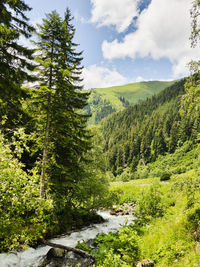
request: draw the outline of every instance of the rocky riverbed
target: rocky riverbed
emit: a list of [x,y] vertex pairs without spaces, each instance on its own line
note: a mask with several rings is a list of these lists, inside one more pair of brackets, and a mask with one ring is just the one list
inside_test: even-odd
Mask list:
[[110,212],[110,215],[121,216],[128,215],[132,215],[135,207],[137,205],[134,203],[124,203],[124,204],[117,208],[117,206],[113,206],[113,208]]
[[[22,252],[11,252],[7,254],[0,254],[0,267],[46,267],[44,266],[53,267],[64,267],[68,266],[72,267],[77,265],[79,262],[81,267],[88,267],[92,266],[92,260],[82,257],[78,256],[71,252],[66,253],[62,254],[60,251],[60,256],[56,257],[52,255],[47,257],[48,253],[52,247],[49,246],[41,246],[35,249],[31,248]],[[65,245],[66,246],[75,247],[78,241],[91,242],[95,238],[97,234],[102,233],[116,232],[119,228],[125,224],[131,224],[133,221],[133,215],[118,216],[114,216],[110,214],[107,210],[106,212],[98,212],[106,221],[102,223],[98,224],[94,224],[77,231],[72,232],[70,235],[63,236],[59,238],[52,239],[51,242],[57,244]],[[124,209],[127,210],[127,208]]]

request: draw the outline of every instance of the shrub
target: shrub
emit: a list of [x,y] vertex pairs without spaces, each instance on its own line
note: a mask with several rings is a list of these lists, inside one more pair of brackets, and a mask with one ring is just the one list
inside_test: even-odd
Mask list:
[[[130,226],[127,227],[123,227],[119,229],[118,233],[109,233],[108,235],[104,234],[99,234],[96,239],[95,242],[96,243],[98,248],[96,256],[97,264],[99,264],[99,266],[110,266],[111,262],[111,258],[115,263],[116,264],[111,266],[132,266],[133,263],[137,261],[139,257],[139,250],[138,243],[139,237],[137,234],[136,230]],[[131,265],[126,265],[130,263],[131,263]]]
[[162,198],[162,193],[161,193],[159,184],[154,184],[144,191],[142,191],[138,198],[136,202],[136,205],[135,214],[137,218],[137,223],[142,224],[148,223],[151,219],[152,218],[160,217],[163,216],[165,208],[164,200]]
[[187,216],[188,226],[189,230],[196,231],[200,229],[200,207],[199,203],[195,203],[187,212]]
[[169,175],[171,174],[167,172],[163,172],[160,177],[160,181],[165,181],[170,180],[171,175]]

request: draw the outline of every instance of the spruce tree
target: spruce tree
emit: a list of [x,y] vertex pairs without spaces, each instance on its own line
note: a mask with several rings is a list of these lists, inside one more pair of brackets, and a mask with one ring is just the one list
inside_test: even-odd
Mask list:
[[26,80],[32,80],[32,76],[28,72],[33,69],[31,60],[33,51],[19,44],[19,38],[22,37],[29,38],[34,28],[29,25],[25,12],[32,9],[21,0],[1,0],[0,5],[0,117],[0,121],[3,118],[7,118],[7,127],[11,125],[16,124],[17,118],[20,114],[21,110],[20,103],[20,99],[24,97],[25,93],[21,89],[22,83]]
[[81,63],[82,58],[80,53],[75,52],[76,45],[73,41],[75,30],[71,22],[72,18],[69,9],[67,9],[63,20],[55,10],[47,15],[39,29],[37,46],[38,50],[36,59],[38,63],[37,74],[40,78],[40,87],[35,89],[36,98],[39,102],[40,115],[38,115],[38,126],[41,125],[41,131],[38,135],[42,149],[41,186],[41,196],[43,199],[48,183],[50,190],[56,192],[56,195],[67,196],[69,202],[76,190],[76,183],[81,178],[82,168],[82,164],[85,154],[90,147],[90,137],[88,131],[86,130],[87,116],[80,111],[87,103],[88,93],[81,92],[82,88],[79,84],[82,81],[80,77],[82,68]]

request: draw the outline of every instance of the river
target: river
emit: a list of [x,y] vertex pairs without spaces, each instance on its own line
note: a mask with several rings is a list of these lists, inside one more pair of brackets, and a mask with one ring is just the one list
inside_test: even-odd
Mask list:
[[[97,234],[102,233],[116,232],[122,225],[132,223],[133,218],[131,215],[125,216],[113,216],[108,213],[110,212],[98,212],[98,214],[102,216],[107,221],[100,224],[94,224],[88,227],[82,229],[78,231],[75,231],[68,235],[63,236],[59,238],[55,238],[50,240],[52,242],[68,246],[75,247],[78,241],[87,241],[90,239],[94,239]],[[35,249],[33,248],[29,248],[22,252],[10,252],[6,254],[0,254],[0,267],[38,267],[42,262],[45,256],[50,248],[49,246],[41,246]]]

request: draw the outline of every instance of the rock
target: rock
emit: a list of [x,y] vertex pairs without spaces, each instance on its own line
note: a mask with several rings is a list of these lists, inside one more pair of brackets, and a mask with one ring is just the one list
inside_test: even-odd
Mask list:
[[195,231],[193,234],[193,237],[196,242],[199,242],[200,240],[200,235],[199,231]]
[[110,213],[110,215],[117,215],[117,214],[116,210],[111,210]]
[[139,263],[138,262],[137,267],[153,267],[154,266],[154,262],[150,259],[146,259],[142,260],[143,261]]
[[56,259],[59,258],[64,258],[65,256],[65,251],[64,249],[56,248],[51,248],[47,253],[46,258],[47,256],[47,260],[55,259],[56,257]]
[[124,212],[123,211],[123,209],[122,208],[118,208],[116,211],[116,213]]
[[88,246],[90,248],[94,249],[95,248],[95,244],[94,239],[89,239],[89,240],[85,242]]
[[135,203],[124,203],[120,208],[116,209],[116,205],[114,205],[112,210],[110,211],[110,215],[117,215],[115,216],[119,215],[122,216],[127,215],[131,215],[133,212],[133,210],[135,207],[136,206]]
[[61,266],[72,267],[78,267],[76,266],[85,267],[93,267],[94,265],[94,261],[93,261],[90,259],[79,258],[78,260],[78,258],[72,259],[70,258],[66,258],[63,263],[64,264],[60,266],[63,267]]

